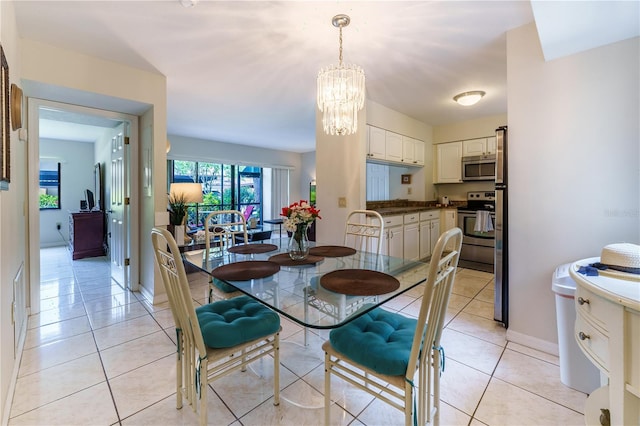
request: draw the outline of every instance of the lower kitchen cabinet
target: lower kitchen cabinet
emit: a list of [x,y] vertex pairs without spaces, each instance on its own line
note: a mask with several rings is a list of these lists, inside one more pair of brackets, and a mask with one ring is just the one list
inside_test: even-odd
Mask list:
[[420,231],[419,254],[419,258],[424,259],[430,257],[440,235],[440,219],[438,210],[432,210],[434,211],[420,212]]
[[[448,208],[440,210],[440,233],[443,233],[458,226],[457,212],[457,208]],[[445,250],[452,250],[454,242],[455,241],[451,240],[445,248]]]
[[404,243],[403,232],[403,218],[402,214],[397,216],[390,216],[384,217],[385,229],[385,238],[383,242],[382,254],[396,257],[403,258]]
[[385,228],[382,254],[412,260],[423,260],[430,257],[441,233],[456,226],[457,220],[457,212],[455,208],[449,209],[437,209],[393,216],[384,216],[384,223]]
[[420,213],[405,214],[403,220],[404,225],[403,230],[404,236],[404,240],[403,242],[404,250],[403,254],[405,259],[416,260],[420,259],[420,228],[419,219]]

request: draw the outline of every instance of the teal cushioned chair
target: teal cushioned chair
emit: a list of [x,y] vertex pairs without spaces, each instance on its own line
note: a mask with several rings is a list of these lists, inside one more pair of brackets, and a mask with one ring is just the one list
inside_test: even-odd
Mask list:
[[[273,356],[274,405],[279,405],[279,345],[280,319],[276,313],[247,296],[212,303],[195,309],[180,252],[172,235],[165,229],[153,228],[151,236],[156,262],[160,271],[173,317],[175,322],[177,338],[176,382],[177,408],[182,408],[183,396],[195,411],[200,410],[200,425],[207,425],[207,391],[211,382],[235,370],[245,370],[247,365],[263,357]],[[198,397],[200,401],[197,409]]]
[[[439,389],[443,349],[439,346],[445,314],[454,280],[462,241],[462,231],[458,228],[453,228],[440,236],[431,258],[418,319],[412,319],[377,308],[330,332],[330,340],[322,344],[325,355],[325,425],[330,424],[331,386],[331,374],[339,377],[404,412],[406,426],[411,425],[413,419],[415,424],[439,424],[440,393]],[[445,247],[452,248],[450,252],[444,252]]]

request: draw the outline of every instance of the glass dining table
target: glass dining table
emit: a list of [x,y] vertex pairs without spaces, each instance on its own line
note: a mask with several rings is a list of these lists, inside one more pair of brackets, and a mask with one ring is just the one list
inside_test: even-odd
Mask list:
[[[184,251],[182,255],[185,264],[194,267],[235,288],[304,327],[319,329],[330,329],[338,327],[391,300],[424,282],[426,278],[428,263],[353,250],[348,254],[339,246],[313,246],[310,251],[327,255],[310,255],[306,261],[295,262],[289,259],[286,247],[266,242],[246,245],[242,253],[218,249]],[[266,272],[258,274],[259,278],[250,278],[252,268],[267,266]]]

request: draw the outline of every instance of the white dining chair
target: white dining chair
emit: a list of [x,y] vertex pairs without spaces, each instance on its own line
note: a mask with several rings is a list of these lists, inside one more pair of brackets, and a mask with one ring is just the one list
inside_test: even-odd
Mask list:
[[[223,210],[211,212],[207,215],[204,222],[205,232],[205,245],[206,255],[209,256],[217,252],[221,256],[226,249],[239,243],[248,244],[248,239],[247,222],[244,214],[237,210]],[[210,278],[209,283],[208,301],[210,303],[216,300],[223,300],[241,295],[242,293],[230,285],[222,281],[215,278]]]
[[382,246],[384,238],[384,221],[380,213],[372,210],[352,210],[346,218],[344,237],[344,245],[358,250],[380,254],[382,250]]
[[[330,332],[329,340],[322,345],[325,355],[325,425],[330,424],[331,388],[331,376],[335,375],[362,390],[404,412],[406,426],[413,424],[423,425],[427,423],[438,425],[440,412],[440,376],[444,368],[444,352],[440,342],[445,315],[454,281],[462,242],[462,231],[458,228],[453,228],[440,236],[431,259],[417,320],[381,308],[377,308]],[[450,241],[454,242],[452,251],[445,252],[445,247]]]
[[[360,251],[373,253],[377,262],[382,249],[384,234],[384,220],[378,212],[371,210],[354,210],[349,213],[345,222],[344,245]],[[375,302],[377,296],[353,296],[326,291],[319,283],[319,277],[313,277],[307,292],[307,302],[305,309],[312,307],[340,321],[344,319],[370,301]]]
[[195,308],[186,275],[181,255],[173,236],[165,229],[153,228],[151,235],[156,263],[159,268],[175,324],[177,340],[176,365],[176,409],[182,408],[184,398],[199,415],[200,426],[207,425],[207,396],[210,383],[237,370],[245,370],[249,364],[264,357],[273,356],[273,369],[274,405],[279,405],[279,333],[281,329],[279,315],[249,296],[242,296],[212,303]]

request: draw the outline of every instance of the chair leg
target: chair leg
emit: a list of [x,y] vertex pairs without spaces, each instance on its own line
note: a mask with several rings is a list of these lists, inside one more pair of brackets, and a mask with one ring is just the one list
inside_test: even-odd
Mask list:
[[324,425],[327,426],[330,424],[330,411],[331,399],[330,395],[331,383],[330,384],[331,377],[330,355],[325,351],[325,369],[324,392]]
[[183,349],[182,334],[180,330],[176,329],[177,342],[176,359],[176,409],[182,409],[182,395],[183,397],[182,388],[182,380],[184,357]]
[[415,391],[414,386],[407,382],[405,382],[405,390],[404,394],[405,398],[404,402],[405,414],[405,426],[412,426],[412,418],[418,414],[414,412],[413,399],[413,392]]
[[274,350],[273,354],[274,360],[274,405],[280,405],[280,394],[279,387],[280,371],[279,348],[279,333],[276,333],[274,337]]
[[208,421],[207,405],[208,389],[208,377],[207,379],[208,363],[206,358],[201,361],[199,374],[200,378],[200,426],[206,426]]

